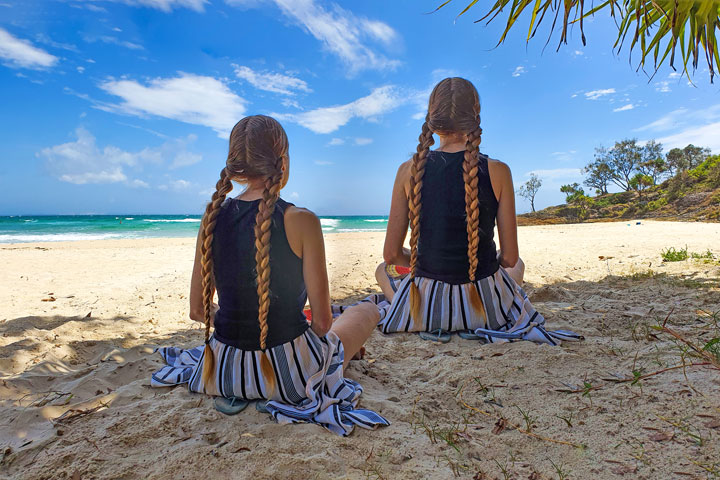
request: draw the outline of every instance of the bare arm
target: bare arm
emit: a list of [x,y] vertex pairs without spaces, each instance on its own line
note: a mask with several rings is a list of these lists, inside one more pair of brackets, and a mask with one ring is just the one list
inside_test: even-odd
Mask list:
[[190,302],[190,313],[189,315],[192,320],[204,323],[205,319],[204,316],[203,295],[201,269],[201,235],[199,231],[196,246],[195,257],[191,279],[190,294],[189,300]]
[[311,328],[318,336],[325,336],[332,326],[332,318],[324,243],[320,221],[315,214],[305,209],[290,207],[285,214],[285,224],[288,241],[295,254],[302,258],[303,268],[303,276],[312,313],[312,321]]
[[500,253],[499,260],[502,267],[509,268],[515,266],[519,258],[519,254],[517,238],[517,228],[514,190],[511,172],[509,168],[505,163],[494,160],[488,162],[491,180],[494,192],[498,201],[497,222],[498,234],[500,246]]
[[388,222],[383,252],[384,261],[388,264],[393,264],[407,266],[409,265],[409,252],[403,247],[407,233],[409,222],[409,217],[408,192],[410,176],[411,161],[407,161],[400,166],[397,173],[392,193],[391,206]]

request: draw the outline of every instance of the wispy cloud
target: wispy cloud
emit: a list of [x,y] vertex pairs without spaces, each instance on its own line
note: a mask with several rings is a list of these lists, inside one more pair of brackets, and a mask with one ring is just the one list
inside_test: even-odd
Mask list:
[[279,119],[294,122],[316,133],[324,134],[334,132],[354,118],[371,119],[391,111],[402,104],[404,100],[394,86],[384,86],[375,89],[367,96],[346,104],[319,108],[305,112],[294,114],[273,114]]
[[709,148],[715,152],[720,151],[720,135],[717,133],[720,132],[720,121],[702,125],[689,127],[675,134],[669,135],[656,140],[667,149],[676,148],[682,148],[689,144]]
[[[720,150],[720,109],[720,103],[704,109],[692,110],[684,108],[674,110],[652,122],[635,130],[635,131],[654,132],[658,142],[662,143],[666,149],[685,146],[691,143],[698,146],[707,147],[716,152]],[[665,136],[657,138],[658,133]]]
[[321,42],[324,48],[340,58],[349,68],[349,73],[353,74],[366,69],[374,69],[383,70],[396,68],[401,62],[389,59],[369,46],[367,42],[378,42],[386,46],[397,44],[400,37],[394,29],[385,23],[356,15],[332,2],[325,7],[315,0],[225,0],[228,4],[252,9],[264,3],[272,3],[279,7],[283,14],[298,24],[308,33]]
[[143,50],[144,48],[142,45],[135,43],[123,40],[113,36],[105,35],[104,36],[94,37],[88,36],[83,39],[88,43],[103,42],[101,43],[111,44],[119,46],[133,50]]
[[364,146],[373,143],[373,139],[371,138],[365,138],[359,137],[354,139],[354,144],[357,146]]
[[632,104],[626,104],[626,105],[613,109],[613,112],[619,112],[631,110],[635,108],[636,107]]
[[43,69],[51,67],[58,63],[58,58],[50,54],[44,50],[34,46],[31,42],[16,37],[3,28],[0,28],[0,57],[5,65],[14,68]]
[[[116,3],[121,3],[132,6],[152,8],[166,12],[170,12],[175,9],[186,8],[200,12],[204,12],[204,6],[209,3],[208,0],[94,0],[99,3],[105,1]],[[93,0],[86,0],[86,5],[93,5]]]
[[585,92],[584,95],[587,99],[592,100],[596,100],[604,96],[616,93],[616,90],[613,88],[609,88],[607,89],[602,89]]
[[513,72],[512,75],[514,77],[518,77],[527,72],[524,66],[517,66]]
[[147,148],[134,152],[126,151],[110,144],[100,149],[95,138],[85,127],[80,127],[75,130],[76,140],[42,149],[36,156],[44,159],[44,165],[48,172],[60,181],[77,184],[123,183],[131,187],[148,187],[147,182],[139,179],[129,179],[126,169],[141,170],[145,164],[168,164],[171,169],[193,164],[202,160],[202,155],[186,150],[197,138],[194,134],[183,138],[170,140],[155,148]]
[[297,92],[310,92],[312,91],[308,86],[306,82],[298,78],[288,74],[283,74],[272,72],[262,72],[256,71],[246,66],[237,65],[233,64],[234,70],[237,77],[246,81],[258,89],[284,95],[293,95]]
[[118,104],[103,104],[95,107],[108,111],[138,116],[151,115],[209,127],[216,131],[221,138],[226,138],[233,125],[243,116],[246,110],[245,100],[237,95],[221,80],[211,77],[197,75],[180,72],[178,77],[151,79],[145,84],[125,79],[119,80],[111,79],[99,84],[100,88],[112,95],[119,97],[124,101]]
[[314,163],[315,164],[319,166],[327,166],[335,164],[333,163],[335,162],[319,160],[315,160]]
[[334,138],[326,145],[331,146],[337,146],[341,145],[345,143],[345,140],[344,140],[340,138]]

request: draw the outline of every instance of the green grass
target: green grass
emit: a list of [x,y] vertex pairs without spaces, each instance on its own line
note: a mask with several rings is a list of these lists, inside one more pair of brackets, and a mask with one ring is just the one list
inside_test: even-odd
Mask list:
[[675,249],[674,247],[670,247],[662,251],[661,255],[664,262],[674,262],[687,260],[689,256],[688,253],[687,246],[683,249]]

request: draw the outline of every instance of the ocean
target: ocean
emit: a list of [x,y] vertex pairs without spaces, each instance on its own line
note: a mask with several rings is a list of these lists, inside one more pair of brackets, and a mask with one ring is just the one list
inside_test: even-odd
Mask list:
[[[76,216],[18,216],[0,217],[0,243],[17,243],[89,240],[171,237],[196,237],[201,219],[201,215],[78,215]],[[379,216],[322,216],[321,221],[323,233],[385,231],[387,224],[387,217]]]

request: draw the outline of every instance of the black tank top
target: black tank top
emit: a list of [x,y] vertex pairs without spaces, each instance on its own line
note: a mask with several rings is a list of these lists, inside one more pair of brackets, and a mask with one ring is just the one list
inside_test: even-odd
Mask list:
[[[428,154],[421,195],[420,232],[418,244],[418,262],[416,275],[454,284],[461,284],[470,282],[468,274],[469,266],[467,255],[468,248],[463,171],[464,151],[452,153],[432,151]],[[488,157],[481,154],[479,158],[478,187],[479,219],[479,232],[478,263],[475,280],[494,274],[499,267],[494,239],[494,229],[498,205],[489,176]]]
[[[258,319],[258,298],[257,294],[254,226],[260,200],[250,202],[237,199],[227,199],[221,206],[217,219],[212,246],[216,287],[218,294],[219,309],[215,318],[215,337],[223,343],[245,350],[260,350],[260,329]],[[272,217],[270,248],[270,305],[268,317],[268,334],[266,346],[270,348],[287,342],[301,335],[309,326],[303,313],[307,295],[302,272],[302,260],[295,255],[287,240],[284,224],[284,212],[291,204],[279,199]]]

